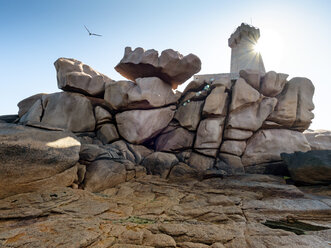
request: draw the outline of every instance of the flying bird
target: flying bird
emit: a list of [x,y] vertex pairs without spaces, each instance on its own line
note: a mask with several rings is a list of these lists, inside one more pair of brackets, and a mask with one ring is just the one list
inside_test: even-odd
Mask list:
[[92,34],[84,24],[85,29],[86,29],[90,36],[92,35],[97,36],[101,36],[103,35],[93,33]]

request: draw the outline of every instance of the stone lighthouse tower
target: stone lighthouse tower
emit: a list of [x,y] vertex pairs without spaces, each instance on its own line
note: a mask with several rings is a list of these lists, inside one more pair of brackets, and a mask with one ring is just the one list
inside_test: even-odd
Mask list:
[[231,55],[231,77],[235,79],[239,76],[239,71],[243,69],[247,70],[248,69],[258,71],[264,74],[265,70],[261,54],[253,49],[256,44],[260,36],[260,30],[248,24],[242,23],[230,37],[228,41],[228,45],[232,48]]

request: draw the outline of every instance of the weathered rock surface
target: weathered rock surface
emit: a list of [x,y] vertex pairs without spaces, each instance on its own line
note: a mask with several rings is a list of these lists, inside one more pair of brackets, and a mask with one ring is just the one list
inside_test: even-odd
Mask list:
[[224,137],[225,139],[238,140],[245,140],[252,136],[253,134],[253,132],[251,131],[236,129],[230,128],[231,129],[226,129],[224,133]]
[[185,105],[181,105],[178,109],[174,117],[174,118],[178,120],[181,126],[186,128],[189,130],[193,131],[197,129],[199,122],[201,118],[201,113],[202,109],[203,101],[192,101]]
[[222,144],[220,151],[223,152],[232,154],[237,156],[241,156],[243,153],[246,147],[246,142],[244,141],[229,140],[225,140]]
[[230,108],[230,112],[231,112],[243,106],[246,106],[250,104],[255,103],[260,99],[260,93],[247,83],[244,79],[240,78],[235,82],[235,83],[232,90],[232,98]]
[[51,132],[39,129],[11,124],[4,124],[0,123],[0,198],[20,193],[35,191],[41,187],[46,188],[50,188],[58,186],[68,186],[72,184],[76,178],[77,174],[77,169],[75,166],[78,161],[79,157],[80,144],[73,134],[69,132],[61,132],[53,131]]
[[172,130],[165,132],[158,136],[158,137],[155,142],[155,147],[156,151],[167,151],[169,152],[173,151],[177,151],[190,148],[193,146],[194,135],[195,134],[183,128],[179,127]]
[[89,66],[79,61],[74,59],[64,58],[59,58],[54,64],[57,72],[57,76],[58,88],[67,91],[79,92],[80,93],[95,96],[103,95],[105,88],[105,84],[111,82],[112,80],[103,74],[96,71]]
[[281,158],[284,160],[288,167],[292,180],[303,183],[312,184],[331,184],[331,150],[312,150],[314,151],[302,152],[296,152],[292,154],[284,153],[281,154]]
[[97,131],[97,137],[104,143],[102,144],[107,144],[117,140],[119,139],[119,136],[117,132],[116,127],[114,124],[106,123],[108,124],[103,124]]
[[96,106],[94,109],[95,117],[97,126],[98,125],[113,121],[112,120],[112,116],[110,112],[100,106]]
[[302,134],[304,134],[311,148],[311,150],[331,150],[331,131],[325,130],[307,130]]
[[174,115],[174,106],[169,106],[169,107],[157,109],[147,110],[132,110],[123,112],[116,115],[116,119],[118,130],[121,136],[131,143],[136,144],[140,144],[154,137],[159,133],[169,124],[172,119]]
[[226,88],[224,86],[220,86],[213,89],[206,99],[205,102],[203,109],[202,115],[205,116],[226,116],[227,112],[227,107],[228,95],[225,91]]
[[42,98],[42,96],[47,95],[43,93],[39,93],[24,99],[20,101],[17,105],[19,109],[18,113],[19,117],[21,117],[26,113],[27,113],[32,106],[37,100],[41,100]]
[[155,152],[146,157],[141,164],[147,169],[147,173],[160,176],[163,178],[167,178],[168,175],[172,167],[179,162],[179,161],[175,155],[173,154],[162,152]]
[[221,144],[223,131],[224,119],[225,118],[209,118],[201,121],[198,128],[195,142],[194,147],[197,150],[202,153],[204,149],[215,149],[213,154],[208,153],[208,155],[216,156],[217,150]]
[[121,75],[133,81],[138,78],[151,77],[157,77],[170,84],[174,88],[181,84],[191,77],[194,74],[200,71],[201,67],[201,62],[199,58],[192,54],[185,56],[171,49],[164,50],[159,57],[157,51],[152,49],[146,51],[139,47],[132,51],[131,47],[126,47],[124,57],[115,68]]
[[291,232],[279,229],[272,229],[262,224],[267,220],[284,220],[289,224],[298,221],[312,224],[319,227],[324,226],[329,227],[331,206],[325,203],[329,197],[321,195],[315,200],[312,195],[306,195],[293,185],[287,185],[279,178],[262,175],[242,175],[223,179],[215,178],[202,181],[190,180],[169,182],[158,177],[150,176],[119,184],[115,188],[107,189],[98,194],[93,194],[87,191],[61,188],[17,195],[0,200],[0,247],[95,247],[140,248],[161,247],[283,247],[295,248],[329,247],[328,241],[329,230],[324,230],[324,236],[317,231],[311,231],[299,236]]
[[268,120],[275,122],[283,127],[292,129],[300,131],[303,131],[308,128],[314,115],[311,111],[314,109],[314,105],[312,99],[314,92],[314,87],[312,83],[309,79],[296,77],[292,79],[286,84],[282,93],[278,97],[278,103],[275,108],[274,112],[269,116]]
[[250,165],[263,163],[273,161],[277,161],[281,160],[280,154],[285,152],[286,153],[291,153],[297,151],[309,151],[310,147],[308,142],[304,135],[300,132],[283,129],[271,129],[267,130],[261,130],[254,134],[247,142],[246,149],[242,157],[242,161],[244,165]]
[[260,91],[263,95],[271,97],[274,97],[281,93],[286,83],[286,80],[289,75],[288,74],[278,73],[274,72],[276,71],[270,71],[266,73],[262,80],[261,84]]
[[117,110],[134,109],[146,109],[160,107],[168,105],[174,103],[179,99],[180,95],[173,93],[171,86],[160,79],[156,77],[150,77],[146,78],[137,78],[135,83],[128,81],[120,81],[107,84],[106,88],[105,97],[104,97],[107,102],[109,102],[113,109]]
[[[214,164],[214,158],[209,157],[195,152],[192,152],[190,155],[188,162],[191,167],[201,172],[212,168]],[[214,150],[213,148],[212,150]]]
[[259,90],[260,89],[261,73],[260,71],[248,69],[246,70],[241,70],[239,73],[241,78],[242,78],[251,86],[257,90]]
[[263,124],[263,123],[274,109],[277,103],[277,98],[271,98],[265,97],[261,99],[261,100],[246,107],[230,113],[227,124],[227,128],[244,129],[242,130],[254,131],[258,130]]
[[126,178],[126,169],[124,164],[110,160],[97,160],[86,166],[86,171],[85,178],[83,182],[83,188],[91,192],[99,192],[105,189],[113,187],[123,182],[125,182]]

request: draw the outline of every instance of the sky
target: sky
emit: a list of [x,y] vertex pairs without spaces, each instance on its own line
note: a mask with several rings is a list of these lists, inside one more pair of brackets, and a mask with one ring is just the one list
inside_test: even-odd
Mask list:
[[[312,129],[331,129],[330,101],[331,80],[327,73],[330,69],[331,47],[331,0],[290,0],[264,1],[256,0],[246,1],[232,0],[228,1],[222,0],[19,0],[0,0],[0,93],[0,115],[17,114],[17,102],[36,93],[51,93],[61,91],[57,88],[56,73],[53,63],[59,57],[75,58],[115,80],[124,78],[113,69],[123,56],[125,46],[138,47],[160,51],[171,48],[185,55],[192,53],[198,56],[202,62],[202,68],[199,74],[226,73],[230,71],[231,50],[227,42],[232,32],[243,22],[252,24],[260,29],[260,49],[266,69],[289,74],[289,79],[296,77],[308,77],[315,86],[314,102],[315,106]],[[92,32],[102,34],[102,37],[89,36],[83,25],[86,25]]]

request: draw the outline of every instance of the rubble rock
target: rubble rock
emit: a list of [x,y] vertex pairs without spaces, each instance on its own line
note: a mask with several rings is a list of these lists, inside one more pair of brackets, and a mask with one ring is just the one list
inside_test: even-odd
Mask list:
[[283,129],[271,129],[267,130],[261,130],[255,133],[247,142],[246,149],[242,157],[242,161],[245,166],[256,164],[264,163],[274,161],[280,161],[281,159],[280,154],[285,152],[286,153],[291,153],[297,151],[309,151],[310,147],[308,142],[304,135],[300,132]]
[[174,106],[168,106],[170,107],[148,110],[132,110],[123,112],[116,115],[116,119],[118,130],[121,136],[131,143],[136,144],[141,144],[149,140],[154,137],[158,134],[169,124],[172,119],[174,115]]
[[73,59],[64,58],[60,58],[54,63],[57,73],[57,77],[58,85],[59,89],[76,92],[93,96],[102,96],[104,92],[105,88],[105,84],[111,82],[112,80],[103,74],[96,71],[89,66],[77,60]]
[[104,143],[102,144],[107,144],[112,142],[120,138],[117,132],[116,128],[117,127],[113,124],[106,123],[108,124],[103,124],[97,131],[97,135],[98,139],[99,139]]
[[112,119],[112,115],[105,109],[100,106],[96,106],[94,109],[95,117],[97,126],[108,122],[111,122]]

